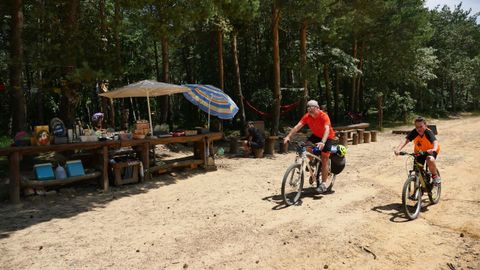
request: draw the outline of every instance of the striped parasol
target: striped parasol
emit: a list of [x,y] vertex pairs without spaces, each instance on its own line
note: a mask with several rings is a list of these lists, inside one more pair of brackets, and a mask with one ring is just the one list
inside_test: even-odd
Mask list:
[[185,86],[191,90],[187,92],[183,92],[183,95],[192,103],[197,106],[202,110],[208,113],[208,126],[209,128],[210,116],[211,114],[221,119],[232,119],[238,111],[238,107],[232,99],[220,89],[210,85],[192,84],[186,84]]

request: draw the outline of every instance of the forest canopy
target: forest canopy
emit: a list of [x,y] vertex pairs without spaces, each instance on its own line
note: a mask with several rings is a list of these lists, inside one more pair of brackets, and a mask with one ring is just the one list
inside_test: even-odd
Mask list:
[[[222,89],[235,100],[240,109],[234,120],[226,122],[227,126],[238,128],[247,120],[263,119],[276,134],[284,123],[294,123],[305,109],[307,99],[317,99],[327,110],[335,122],[342,121],[345,112],[375,111],[390,120],[403,120],[412,112],[438,116],[453,112],[478,109],[480,96],[480,29],[476,15],[459,5],[451,9],[447,6],[428,11],[422,0],[202,0],[105,0],[35,1],[8,0],[0,2],[0,115],[1,135],[10,135],[35,125],[48,123],[51,118],[60,117],[70,126],[78,119],[88,124],[93,113],[103,111],[110,127],[127,128],[126,123],[140,118],[147,119],[145,99],[102,100],[97,93],[141,80],[150,79],[177,84],[195,83],[210,84]],[[154,124],[166,123],[172,126],[187,127],[205,124],[206,115],[179,95],[151,98]]]

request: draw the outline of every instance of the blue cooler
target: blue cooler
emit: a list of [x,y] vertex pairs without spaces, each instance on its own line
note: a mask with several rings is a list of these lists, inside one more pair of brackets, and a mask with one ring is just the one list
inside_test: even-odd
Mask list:
[[50,180],[55,179],[52,163],[44,163],[40,164],[37,164],[33,166],[35,174],[37,180]]
[[67,161],[66,164],[66,169],[68,177],[82,176],[86,174],[85,173],[81,160],[73,160],[71,161]]

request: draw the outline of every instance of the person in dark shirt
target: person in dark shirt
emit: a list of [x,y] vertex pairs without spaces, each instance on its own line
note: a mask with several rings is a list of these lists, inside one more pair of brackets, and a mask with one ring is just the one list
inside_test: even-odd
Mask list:
[[252,153],[253,149],[259,149],[263,148],[265,143],[265,139],[262,133],[259,129],[255,128],[254,123],[253,121],[249,121],[246,126],[246,132],[247,138],[243,142],[243,144],[245,156],[249,156]]
[[397,156],[404,146],[410,142],[413,142],[414,146],[414,153],[423,152],[426,154],[424,156],[420,156],[417,160],[421,163],[424,164],[426,160],[429,169],[432,173],[432,178],[435,184],[437,184],[441,182],[440,176],[437,173],[437,167],[436,160],[437,156],[440,152],[440,145],[437,139],[434,134],[431,130],[427,128],[426,120],[422,117],[418,117],[415,121],[415,128],[406,136],[404,141],[402,141],[394,152]]

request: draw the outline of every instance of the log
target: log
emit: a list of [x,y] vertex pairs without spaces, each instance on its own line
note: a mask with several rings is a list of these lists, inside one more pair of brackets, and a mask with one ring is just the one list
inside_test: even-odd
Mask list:
[[358,135],[357,133],[353,133],[352,138],[352,145],[358,145]]
[[363,141],[364,129],[357,129],[358,138],[358,142],[359,144],[363,143]]
[[286,144],[283,143],[283,140],[280,140],[279,143],[279,153],[286,153],[284,154],[288,153],[289,149],[288,148],[289,144],[288,143]]
[[392,134],[407,134],[412,130],[392,130]]
[[348,143],[347,132],[343,132],[343,131],[339,133],[339,135],[340,133],[339,144],[344,145],[346,146]]
[[266,139],[265,144],[264,154],[274,155],[274,148],[275,143],[278,139],[278,136],[271,136]]
[[363,133],[364,139],[364,143],[370,143],[370,131],[364,131],[364,135]]
[[263,158],[264,153],[264,149],[263,148],[259,148],[257,149],[253,149],[254,154],[256,158]]
[[373,130],[371,132],[370,130],[371,136],[371,142],[376,142],[377,140],[377,131]]
[[354,130],[356,129],[364,129],[368,128],[370,124],[368,123],[360,123],[359,124],[355,124],[344,126],[342,126],[334,127],[335,132],[336,131]]

